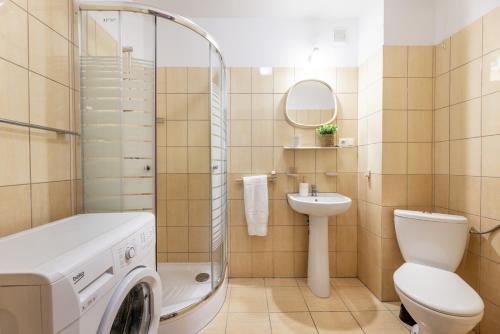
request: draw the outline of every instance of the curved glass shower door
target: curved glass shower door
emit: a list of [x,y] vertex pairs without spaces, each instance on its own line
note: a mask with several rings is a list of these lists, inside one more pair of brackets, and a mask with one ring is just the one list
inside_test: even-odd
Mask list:
[[81,14],[81,79],[84,206],[85,212],[151,211],[156,213],[157,237],[157,269],[162,279],[162,312],[164,319],[172,317],[206,299],[223,282],[227,264],[227,183],[226,111],[225,70],[221,55],[207,34],[188,20],[144,8],[131,2],[124,10],[119,4],[107,3],[104,11],[98,3],[84,5]]

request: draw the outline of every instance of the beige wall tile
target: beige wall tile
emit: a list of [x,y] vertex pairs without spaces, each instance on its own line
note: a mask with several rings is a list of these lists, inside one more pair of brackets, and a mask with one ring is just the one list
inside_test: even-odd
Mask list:
[[500,42],[498,38],[498,31],[500,31],[500,10],[498,7],[483,17],[483,54],[485,54],[500,48]]
[[231,94],[231,120],[242,119],[252,119],[252,96],[249,94]]
[[339,106],[338,109],[338,116],[337,114],[338,119],[358,119],[358,94],[337,94],[337,101]]
[[497,135],[495,136],[482,137],[482,151],[481,149],[482,157],[482,176],[495,177],[500,177],[500,157],[498,154],[500,146],[500,136]]
[[209,146],[210,140],[210,125],[209,121],[189,121],[188,124],[188,146]]
[[274,68],[273,70],[274,88],[274,93],[286,93],[291,86],[293,85],[294,81],[294,69],[292,68]]
[[164,67],[157,67],[156,74],[156,92],[159,93],[166,93],[166,73],[167,69]]
[[188,67],[188,93],[209,93],[209,77],[208,68],[204,67]]
[[459,140],[450,141],[450,174],[455,175],[460,175],[481,176],[481,138],[469,138],[471,139]]
[[210,236],[209,227],[189,227],[188,234],[189,252],[209,252]]
[[4,236],[22,231],[31,228],[31,200],[30,185],[18,185],[20,186],[0,187],[0,212],[2,216],[2,224],[0,224],[0,236]]
[[408,206],[432,206],[432,192],[433,188],[432,175],[408,175]]
[[407,205],[407,175],[382,175],[382,188],[383,192],[382,197],[382,205],[386,206],[390,206]]
[[435,48],[435,55],[436,59],[435,68],[436,75],[439,76],[449,71],[450,69],[450,38],[448,38],[439,43]]
[[168,200],[164,203],[166,203],[166,226],[188,226],[188,200]]
[[434,189],[434,203],[435,207],[448,208],[449,204],[449,175],[434,175],[433,185]]
[[47,25],[62,35],[66,38],[69,38],[69,16],[69,1],[65,0],[28,0],[28,10],[30,14],[34,16]]
[[498,204],[500,200],[500,178],[482,177],[481,200],[481,215],[485,217],[500,220],[500,208]]
[[209,98],[207,94],[188,94],[188,120],[209,120],[210,116],[209,107]]
[[188,93],[188,83],[187,68],[183,67],[167,67],[166,72],[166,89],[167,93]]
[[[449,203],[450,209],[462,212],[478,215],[480,211],[481,183],[481,177],[463,176],[450,176],[450,196]],[[486,189],[483,185],[483,191]]]
[[434,46],[408,46],[408,77],[422,77],[431,78],[433,74],[434,54]]
[[70,88],[31,72],[29,78],[30,93],[29,97],[30,109],[30,120],[32,123],[56,128],[69,129],[70,125],[70,111],[69,113],[70,103],[69,98]]
[[498,105],[500,105],[500,92],[488,95],[482,97],[482,136],[487,135],[500,134],[500,119],[498,111]]
[[273,165],[274,160],[273,153],[273,147],[252,147],[252,173],[262,173],[266,174],[274,170]]
[[249,120],[231,120],[230,124],[231,128],[230,135],[230,146],[251,146],[252,140],[252,122]]
[[450,157],[450,143],[447,141],[443,142],[439,142],[434,144],[434,174],[449,174],[450,166],[449,167]]
[[63,136],[39,130],[30,130],[30,148],[31,156],[30,160],[31,166],[31,181],[35,183],[43,182],[70,180],[70,142],[68,136]]
[[472,99],[481,96],[481,59],[477,59],[451,71],[450,82],[450,103],[454,104]]
[[273,78],[273,73],[267,74],[261,74],[260,68],[252,68],[252,76],[251,80],[252,88],[252,93],[273,93],[273,85],[274,87]]
[[407,143],[384,143],[383,146],[382,157],[383,155],[382,170],[383,174],[407,174],[407,163],[408,159],[407,154]]
[[6,61],[0,59],[0,73],[3,73],[0,77],[0,116],[3,118],[25,122],[28,122],[29,117],[28,74],[27,70]]
[[32,225],[37,226],[45,224],[71,215],[71,187],[69,181],[63,181],[61,182],[55,182],[32,184]]
[[190,173],[188,177],[188,199],[209,199],[210,191],[210,174],[194,174]]
[[16,126],[2,125],[0,128],[0,153],[3,162],[0,166],[0,186],[19,184],[26,184],[30,182],[30,159],[29,134],[28,130]]
[[188,236],[189,236],[187,227],[167,227],[167,252],[188,252]]
[[383,68],[383,72],[384,77],[406,77],[408,73],[408,47],[404,46],[383,46],[383,55],[384,59]]
[[357,83],[358,76],[358,72],[357,68],[338,68],[337,71],[337,89],[338,93],[356,93],[358,90],[358,81]]
[[466,102],[455,105],[450,107],[450,139],[459,139],[481,136],[481,99],[477,98]]
[[408,174],[432,174],[432,143],[408,143]]
[[252,77],[251,68],[231,68],[231,94],[238,93],[251,93],[252,84],[251,83]]
[[431,142],[433,137],[433,110],[408,110],[408,142]]
[[500,69],[498,65],[498,62],[500,58],[500,50],[491,53],[487,55],[483,58],[482,91],[483,95],[491,93],[500,91]]
[[406,110],[384,110],[382,115],[383,119],[383,126],[382,130],[383,142],[406,142],[408,134],[407,132],[408,128],[407,123],[408,122]]
[[453,69],[477,58],[482,55],[482,18],[474,22],[455,34],[451,38],[451,68]]
[[185,147],[167,147],[166,152],[166,173],[186,173],[188,169],[187,148]]
[[[188,121],[166,121],[166,146],[188,146]],[[189,123],[193,124],[194,120]],[[196,133],[194,136],[196,137]]]
[[435,78],[435,100],[434,104],[436,109],[439,109],[450,105],[450,73],[446,73]]
[[[167,117],[167,95],[165,94],[156,94],[156,117],[161,119],[162,118],[166,119]],[[187,117],[187,109],[186,111],[186,119]]]
[[29,17],[29,63],[30,69],[38,73],[46,76],[65,85],[69,86],[69,45],[67,40],[34,18]]
[[230,147],[230,173],[251,173],[252,164],[251,147]]
[[408,95],[407,78],[385,78],[383,81],[383,109],[394,109],[401,110],[407,108],[407,93]]
[[252,142],[252,146],[273,146],[273,128],[274,124],[272,120],[256,120],[251,122],[252,136],[251,135]]
[[188,199],[188,174],[167,174],[166,179],[167,177],[166,186],[166,199]]
[[0,57],[4,58],[24,67],[28,67],[28,16],[26,12],[10,1],[6,1],[0,9],[0,30],[8,33],[3,34],[0,38]]
[[431,110],[433,107],[433,78],[408,78],[408,109],[417,110]]
[[168,120],[186,120],[188,117],[188,96],[185,94],[167,94],[166,97],[166,114]]
[[349,148],[343,148],[337,151],[337,172],[357,172],[357,150],[354,146]]
[[269,119],[269,120],[273,119],[273,94],[252,94],[252,119]]

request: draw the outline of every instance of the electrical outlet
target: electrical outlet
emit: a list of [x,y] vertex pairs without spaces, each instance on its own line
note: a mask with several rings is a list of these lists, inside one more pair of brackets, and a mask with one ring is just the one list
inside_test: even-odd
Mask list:
[[339,146],[345,147],[354,146],[354,138],[340,138],[339,141]]

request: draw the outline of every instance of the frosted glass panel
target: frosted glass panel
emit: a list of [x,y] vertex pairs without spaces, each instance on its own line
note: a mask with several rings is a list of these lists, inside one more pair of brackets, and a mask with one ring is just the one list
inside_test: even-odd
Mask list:
[[136,13],[106,11],[92,12],[82,12],[82,40],[81,77],[82,107],[84,212],[97,212],[154,210],[155,182],[154,174],[155,156],[154,112],[155,104],[155,48],[154,41],[155,21],[153,16]]

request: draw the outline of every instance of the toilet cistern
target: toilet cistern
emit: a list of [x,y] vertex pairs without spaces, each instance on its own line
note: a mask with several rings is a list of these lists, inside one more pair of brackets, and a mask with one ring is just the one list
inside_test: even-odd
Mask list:
[[336,193],[319,193],[314,191],[310,196],[301,196],[297,193],[287,194],[288,202],[293,209],[298,212],[309,216],[309,241],[308,264],[308,285],[314,294],[320,297],[330,297],[330,278],[329,267],[328,244],[328,217],[341,214],[347,211],[351,205],[352,201],[349,197]]

